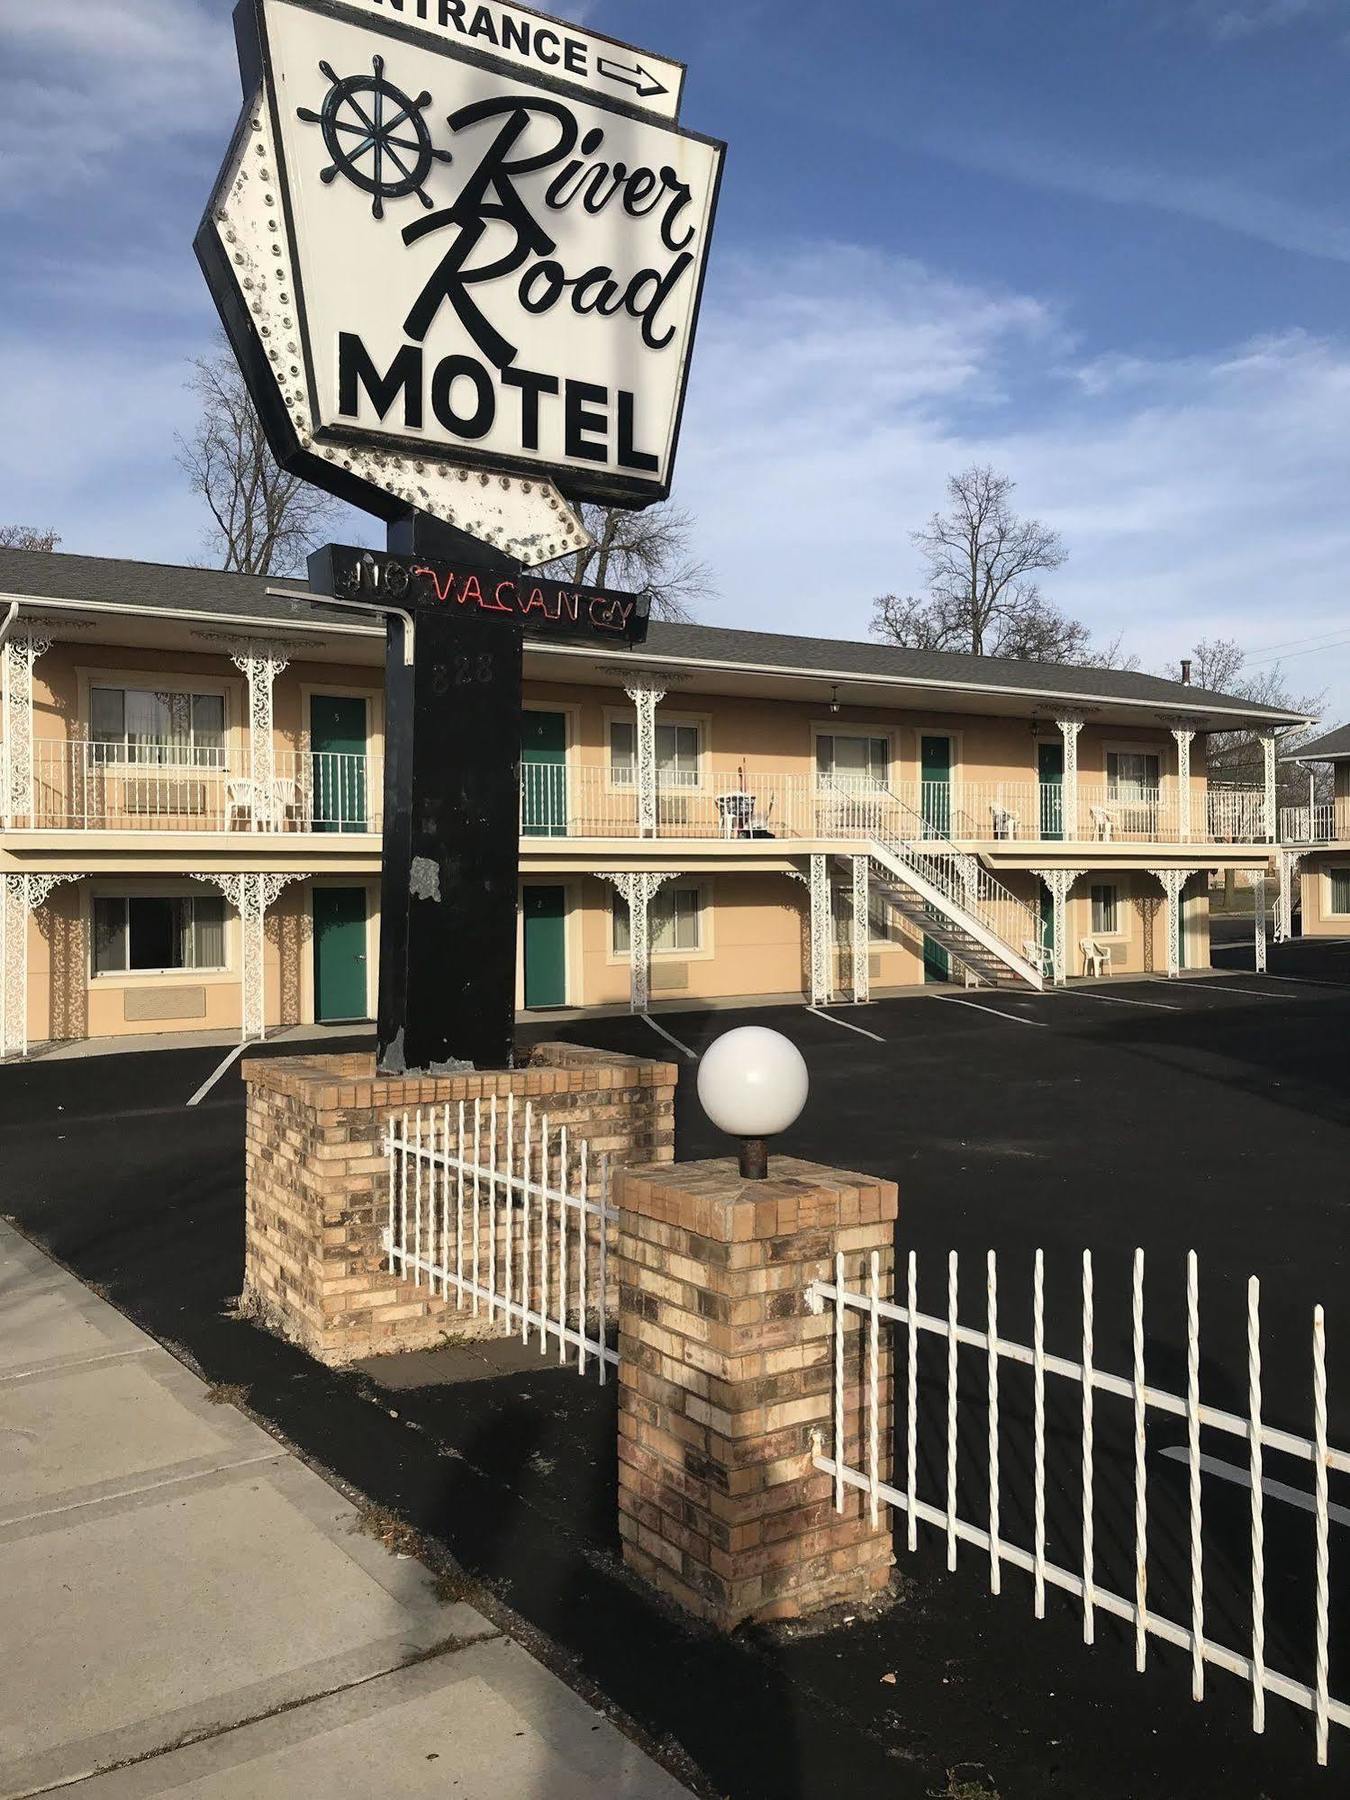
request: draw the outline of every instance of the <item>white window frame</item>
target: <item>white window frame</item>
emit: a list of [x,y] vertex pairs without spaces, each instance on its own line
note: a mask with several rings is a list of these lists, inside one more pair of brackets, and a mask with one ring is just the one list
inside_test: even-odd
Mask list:
[[848,738],[883,743],[885,747],[885,763],[879,791],[893,787],[896,764],[896,751],[894,733],[888,726],[850,723],[842,725],[832,720],[821,722],[813,721],[811,727],[810,765],[813,790],[818,790],[823,782],[833,780],[834,776],[822,777],[819,762],[819,742],[821,738]]
[[[111,879],[89,884],[84,920],[86,937],[85,974],[90,986],[139,986],[146,982],[197,985],[204,982],[216,984],[238,978],[236,943],[237,915],[221,891],[208,884],[141,883],[134,879]],[[108,970],[100,971],[95,969],[95,902],[116,899],[125,901],[149,899],[196,899],[218,897],[223,909],[222,938],[225,960],[221,967],[199,968],[180,967]]]
[[[1152,789],[1145,787],[1135,796],[1115,792],[1111,798],[1129,804],[1147,803],[1146,797],[1150,794],[1157,795],[1159,804],[1164,791],[1164,783],[1169,777],[1175,780],[1175,772],[1169,768],[1164,745],[1124,741],[1110,741],[1102,744],[1102,784],[1108,791],[1121,784],[1112,782],[1109,770],[1111,757],[1132,756],[1153,759],[1157,765],[1158,775],[1157,786]],[[1080,761],[1079,780],[1083,781],[1084,771]]]
[[[637,751],[637,721],[634,709],[605,706],[604,711],[604,732],[603,749],[606,787],[608,791],[623,794],[635,794],[638,789],[636,757]],[[705,792],[708,779],[711,719],[709,714],[678,713],[657,705],[655,724],[657,734],[663,726],[693,728],[697,734],[697,768],[695,781],[663,785],[658,771],[658,793],[689,794]],[[616,780],[613,750],[613,729],[616,724],[631,728],[634,734],[634,776],[630,781]]]
[[163,770],[179,774],[194,773],[204,776],[229,772],[236,764],[235,754],[242,715],[239,700],[241,681],[226,676],[189,674],[178,671],[152,671],[83,665],[78,667],[80,732],[92,758],[95,741],[92,692],[97,687],[146,692],[220,696],[223,704],[221,763],[173,762],[149,763],[112,755],[99,759],[101,766],[121,771],[145,772]]
[[1326,887],[1326,902],[1323,917],[1329,919],[1336,919],[1350,917],[1350,907],[1342,911],[1335,908],[1335,874],[1342,871],[1350,882],[1350,864],[1339,863],[1335,864],[1330,863],[1325,865]]
[[[709,883],[674,878],[657,890],[649,905],[649,953],[652,959],[682,960],[709,960],[713,953],[711,937],[711,905]],[[652,911],[661,901],[663,896],[675,891],[691,891],[696,894],[695,916],[699,939],[697,949],[659,949],[655,943],[652,927]],[[617,889],[611,889],[608,902],[607,947],[606,962],[611,965],[627,965],[630,959],[629,948],[617,949],[615,945],[615,927],[618,906],[623,900]]]
[[[1098,881],[1089,879],[1085,898],[1087,903],[1089,935],[1095,939],[1122,941],[1129,936],[1125,927],[1127,895],[1124,885],[1118,881]],[[1114,895],[1113,905],[1116,923],[1114,929],[1098,928],[1095,921],[1095,900],[1094,891],[1098,888],[1105,888]]]

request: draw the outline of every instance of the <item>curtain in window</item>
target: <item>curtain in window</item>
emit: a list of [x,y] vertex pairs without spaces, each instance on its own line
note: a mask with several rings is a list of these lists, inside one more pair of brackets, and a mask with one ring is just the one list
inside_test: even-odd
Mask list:
[[1331,882],[1331,911],[1336,914],[1350,913],[1350,868],[1334,868],[1329,871]]
[[1109,935],[1116,934],[1118,916],[1117,889],[1110,885],[1094,885],[1091,890],[1092,927],[1094,933]]

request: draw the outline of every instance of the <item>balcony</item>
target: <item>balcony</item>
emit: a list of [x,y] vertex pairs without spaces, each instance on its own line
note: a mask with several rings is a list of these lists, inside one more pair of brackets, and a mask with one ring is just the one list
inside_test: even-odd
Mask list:
[[[656,787],[654,831],[643,832],[637,782],[628,767],[526,764],[521,769],[521,838],[625,838],[645,835],[675,839],[852,838],[869,835],[887,839],[949,838],[974,845],[1009,847],[1015,842],[1063,841],[1066,835],[1063,787],[1035,782],[985,784],[913,782],[884,785],[864,779],[803,774],[661,774]],[[1174,791],[1079,782],[1075,843],[1252,845],[1265,842],[1265,795],[1260,789],[1214,788],[1193,794],[1188,819]]]
[[1312,845],[1350,842],[1350,796],[1343,796],[1330,801],[1309,805],[1281,808],[1279,816],[1281,844]]
[[34,742],[30,808],[12,813],[10,828],[43,831],[210,833],[377,833],[381,829],[382,771],[380,759],[350,753],[273,750],[269,768],[231,765],[223,751],[164,744],[113,745],[85,740]]

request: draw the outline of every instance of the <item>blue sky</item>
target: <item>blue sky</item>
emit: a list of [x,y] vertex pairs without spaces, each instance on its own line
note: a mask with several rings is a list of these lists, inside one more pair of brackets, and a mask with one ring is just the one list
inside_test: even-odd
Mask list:
[[[727,171],[676,481],[720,590],[703,617],[761,628],[862,636],[875,592],[915,585],[919,571],[907,533],[941,503],[945,475],[978,457],[1015,476],[1021,504],[1062,530],[1071,559],[1046,585],[1054,598],[1155,665],[1177,658],[1200,635],[1236,635],[1260,662],[1284,644],[1295,689],[1328,689],[1327,719],[1350,715],[1350,529],[1350,0],[879,0],[808,7],[789,0],[599,0],[560,10],[689,63],[684,122],[729,140]],[[68,549],[186,561],[199,555],[203,520],[173,461],[173,433],[191,424],[184,363],[207,343],[213,316],[189,244],[239,102],[227,0],[0,0],[0,55],[10,75],[0,130],[0,385],[8,427],[0,440],[0,518],[55,525]]]

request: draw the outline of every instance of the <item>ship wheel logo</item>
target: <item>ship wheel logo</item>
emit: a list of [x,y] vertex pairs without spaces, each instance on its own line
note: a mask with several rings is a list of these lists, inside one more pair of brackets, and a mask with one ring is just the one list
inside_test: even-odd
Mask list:
[[299,119],[319,125],[332,164],[321,171],[321,179],[329,184],[340,174],[372,197],[372,214],[377,220],[384,216],[384,201],[415,193],[427,209],[434,204],[423,189],[434,161],[451,162],[451,152],[434,148],[422,112],[433,98],[425,90],[413,100],[385,78],[383,56],[372,57],[372,74],[339,77],[326,60],[318,66],[331,85],[319,112],[303,107],[297,109]]

